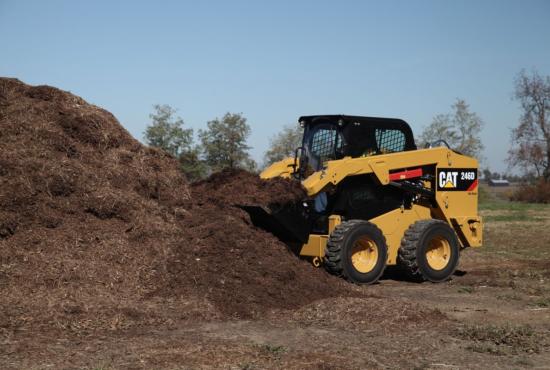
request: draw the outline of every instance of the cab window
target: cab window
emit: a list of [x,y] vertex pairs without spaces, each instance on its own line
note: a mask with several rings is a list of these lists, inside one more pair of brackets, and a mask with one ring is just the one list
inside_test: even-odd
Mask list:
[[375,131],[375,136],[378,149],[378,152],[382,154],[389,153],[399,152],[405,150],[406,141],[405,134],[401,130],[393,129],[381,129],[377,128]]
[[335,153],[341,150],[343,144],[342,139],[340,135],[337,130],[333,127],[318,127],[314,133],[311,140],[311,153],[318,158],[322,162],[332,159],[335,159]]

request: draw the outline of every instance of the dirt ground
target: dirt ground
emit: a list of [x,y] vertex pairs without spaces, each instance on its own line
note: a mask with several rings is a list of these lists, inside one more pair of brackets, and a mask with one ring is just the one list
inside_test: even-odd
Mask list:
[[[459,270],[450,282],[439,284],[424,283],[418,284],[400,280],[389,273],[375,286],[352,287],[359,296],[321,299],[296,309],[275,309],[253,319],[210,318],[187,320],[181,312],[172,312],[173,321],[168,327],[152,325],[124,330],[115,328],[80,335],[61,329],[57,332],[17,331],[1,336],[0,363],[2,368],[15,369],[78,368],[99,369],[196,369],[262,369],[269,368],[292,369],[337,369],[392,368],[425,369],[550,368],[550,206],[514,204],[490,197],[480,206],[486,221],[484,247],[476,250],[467,250],[463,253]],[[182,303],[167,299],[162,302],[167,312],[182,307]],[[287,288],[283,284],[277,288],[283,291]],[[190,300],[189,309],[194,309]]]

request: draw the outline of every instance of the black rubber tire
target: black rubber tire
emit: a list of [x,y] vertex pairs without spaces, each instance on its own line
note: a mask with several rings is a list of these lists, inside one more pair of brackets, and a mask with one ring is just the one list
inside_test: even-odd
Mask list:
[[[385,269],[387,262],[387,247],[386,240],[381,230],[375,225],[369,222],[361,220],[350,220],[342,223],[336,227],[329,237],[325,251],[324,263],[325,269],[330,273],[342,277],[351,282],[358,284],[371,284],[376,282],[382,275]],[[377,260],[371,271],[364,273],[357,270],[352,264],[351,255],[354,244],[362,236],[368,236],[376,245],[378,253]]]
[[[411,279],[415,281],[423,281],[440,282],[448,280],[453,274],[458,266],[460,253],[460,245],[455,231],[444,221],[431,219],[418,221],[411,225],[405,233],[401,243],[397,258],[397,262],[401,269]],[[426,257],[426,252],[430,242],[434,237],[445,238],[449,244],[451,254],[447,265],[442,269],[438,270],[431,268]]]

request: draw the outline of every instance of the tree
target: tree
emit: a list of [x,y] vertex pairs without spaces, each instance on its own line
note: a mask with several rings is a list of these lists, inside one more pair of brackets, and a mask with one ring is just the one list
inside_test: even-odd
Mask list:
[[267,166],[273,163],[288,157],[291,157],[295,155],[295,151],[302,143],[303,129],[297,124],[295,125],[287,125],[283,127],[282,131],[271,138],[269,149],[265,152],[264,159],[264,165]]
[[550,182],[550,76],[541,77],[535,70],[529,75],[523,70],[517,76],[515,82],[515,99],[519,101],[523,112],[518,126],[512,130],[511,137],[512,146],[509,152],[508,160],[511,167],[519,167],[524,169],[526,174],[533,173],[539,178],[546,182]]
[[486,168],[482,170],[484,180],[487,182],[492,178],[492,174],[489,168]]
[[200,157],[200,147],[193,145],[193,129],[183,129],[184,121],[180,116],[175,117],[176,110],[168,105],[154,105],[155,112],[149,115],[152,121],[147,127],[144,136],[146,143],[151,146],[160,148],[166,151],[178,159],[182,170],[190,181],[194,181],[205,177],[208,171],[207,166]]
[[179,157],[180,154],[191,149],[193,138],[193,129],[183,129],[184,122],[181,117],[175,117],[176,110],[168,105],[157,105],[153,105],[155,112],[148,115],[153,122],[145,128],[144,138],[147,144],[154,147],[158,147],[163,149],[175,157]]
[[481,118],[474,112],[469,112],[469,106],[463,99],[457,99],[452,106],[453,113],[449,114],[440,114],[434,117],[432,123],[425,128],[420,137],[420,141],[423,145],[434,141],[443,139],[449,144],[451,148],[461,153],[477,158],[481,160],[484,147],[481,141],[480,134],[483,128],[484,124]]
[[205,162],[201,157],[200,152],[200,146],[195,146],[187,151],[181,153],[178,159],[182,170],[190,181],[196,181],[202,179],[208,175],[209,170],[208,166]]
[[246,143],[251,131],[250,127],[246,122],[246,118],[239,114],[226,113],[221,119],[217,118],[207,123],[207,130],[199,130],[199,136],[201,141],[206,163],[214,170],[219,170],[225,168],[243,168],[251,170],[257,169],[255,163],[250,157],[248,150],[251,148]]

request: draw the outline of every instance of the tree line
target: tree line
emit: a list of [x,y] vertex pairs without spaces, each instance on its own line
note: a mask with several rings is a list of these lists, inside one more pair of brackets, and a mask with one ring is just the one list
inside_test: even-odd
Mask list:
[[[227,113],[221,117],[208,121],[205,128],[198,131],[198,139],[196,143],[193,129],[186,127],[182,118],[178,116],[176,110],[167,105],[154,105],[154,112],[150,114],[151,123],[145,128],[144,139],[148,145],[162,148],[178,159],[182,169],[191,181],[203,178],[213,172],[226,168],[241,168],[251,171],[255,171],[274,162],[293,155],[296,148],[301,145],[302,131],[298,124],[284,126],[280,132],[271,138],[269,146],[264,155],[263,162],[259,166],[250,155],[248,139],[252,130],[242,113]],[[529,73],[523,70],[516,77],[514,84],[514,99],[520,103],[522,115],[518,124],[512,131],[508,159],[509,169],[521,169],[522,179],[550,181],[550,76],[542,76],[536,71]],[[456,99],[449,113],[436,115],[430,124],[426,126],[417,138],[418,147],[425,147],[442,139],[454,150],[477,158],[484,164],[484,146],[480,136],[485,124],[478,114],[471,111],[465,99]],[[496,177],[486,165],[482,173],[486,176]],[[518,179],[518,176],[499,174],[497,176]]]
[[297,124],[284,126],[280,133],[271,138],[269,148],[265,153],[263,162],[260,167],[249,153],[251,147],[248,143],[248,139],[251,133],[251,129],[242,113],[227,113],[222,117],[207,122],[206,128],[198,130],[198,142],[195,141],[194,130],[186,127],[184,121],[171,106],[158,104],[153,106],[153,112],[148,116],[151,120],[144,133],[144,139],[147,145],[163,149],[179,160],[182,170],[191,181],[199,180],[214,172],[227,168],[239,168],[254,172],[263,167],[294,154],[294,150],[301,145],[302,130]]
[[176,114],[176,110],[168,105],[153,105],[154,112],[149,115],[151,122],[146,128],[144,135],[145,142],[149,145],[163,149],[178,159],[182,170],[191,181],[203,178],[211,173],[226,168],[242,168],[251,171],[255,171],[257,166],[249,153],[250,146],[246,143],[251,131],[245,117],[240,113],[227,113],[222,117],[207,122],[207,127],[198,131],[198,142],[195,142],[194,132],[192,128],[185,128],[184,120]]
[[[537,71],[527,72],[523,69],[515,78],[513,99],[520,103],[521,115],[518,125],[511,130],[510,143],[507,159],[509,170],[518,169],[522,175],[502,174],[492,173],[486,164],[483,172],[485,178],[506,178],[517,181],[531,182],[542,181],[550,184],[550,76],[541,76]],[[470,112],[468,104],[463,99],[457,99],[452,108],[452,113],[435,116],[431,124],[426,127],[420,137],[420,143],[427,143],[439,139],[445,139],[453,149],[463,153],[478,158],[483,164],[484,160],[483,151],[484,147],[480,136],[484,123],[476,113]]]

